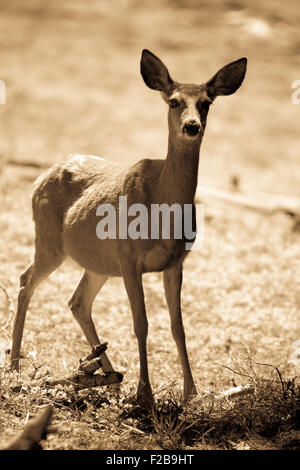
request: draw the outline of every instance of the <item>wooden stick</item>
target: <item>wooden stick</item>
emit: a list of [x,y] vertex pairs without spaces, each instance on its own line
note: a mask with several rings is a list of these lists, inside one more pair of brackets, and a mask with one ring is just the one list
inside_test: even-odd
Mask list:
[[77,371],[69,377],[59,379],[49,380],[45,381],[44,384],[50,386],[60,385],[67,386],[71,385],[77,390],[93,387],[100,386],[104,386],[119,383],[121,383],[123,379],[123,374],[113,371],[108,371],[105,375],[95,374],[89,374]]
[[48,433],[52,433],[57,431],[53,426],[49,426],[53,415],[53,406],[48,405],[43,412],[36,417],[28,421],[20,435],[16,437],[13,441],[3,448],[3,450],[42,450],[40,443],[41,440],[46,439]]
[[78,368],[71,376],[63,378],[51,380],[47,380],[43,383],[50,386],[61,385],[72,385],[76,390],[93,387],[109,385],[119,383],[121,383],[123,379],[123,374],[115,371],[111,371],[107,372],[103,375],[98,374],[94,374],[102,365],[100,356],[107,350],[107,341],[105,343],[93,346],[91,353],[84,358],[79,360],[80,364]]
[[80,364],[82,364],[87,361],[90,361],[95,358],[99,357],[106,351],[107,347],[107,342],[100,344],[92,347],[92,349],[91,353],[84,358],[79,360]]
[[78,370],[87,374],[91,374],[98,370],[98,369],[102,367],[102,363],[100,358],[97,357],[91,360],[82,362],[79,366],[78,369]]

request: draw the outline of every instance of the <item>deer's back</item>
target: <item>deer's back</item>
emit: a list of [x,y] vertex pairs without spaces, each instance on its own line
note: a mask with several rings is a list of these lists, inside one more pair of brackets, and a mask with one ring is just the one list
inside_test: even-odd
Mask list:
[[117,191],[124,169],[117,164],[98,157],[86,155],[73,155],[63,161],[58,163],[49,169],[45,174],[40,176],[36,182],[32,200],[33,208],[33,218],[37,223],[39,214],[44,208],[48,210],[51,208],[56,212],[58,217],[62,220],[70,208],[83,196],[85,192],[91,189],[96,193],[98,191],[105,194],[106,191],[110,192],[112,187]]

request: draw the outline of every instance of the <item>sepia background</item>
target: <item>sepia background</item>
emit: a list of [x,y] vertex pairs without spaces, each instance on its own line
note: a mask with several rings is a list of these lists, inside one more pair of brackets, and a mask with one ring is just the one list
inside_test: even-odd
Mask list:
[[[201,184],[229,188],[235,180],[243,190],[300,197],[299,142],[300,105],[292,104],[292,83],[300,77],[300,9],[297,0],[242,1],[200,0],[70,0],[45,2],[41,0],[0,0],[0,79],[6,83],[6,105],[0,105],[0,282],[5,288],[15,309],[20,275],[29,264],[33,255],[34,230],[30,202],[33,181],[46,168],[71,152],[99,155],[108,159],[131,164],[144,157],[165,158],[167,145],[167,108],[159,94],[145,87],[139,71],[142,48],[148,48],[163,60],[175,81],[201,83],[207,80],[222,66],[243,56],[248,56],[248,70],[242,88],[233,96],[218,98],[211,110],[201,150],[199,178],[199,192]],[[203,250],[190,254],[185,263],[182,303],[187,343],[196,384],[201,393],[217,392],[244,383],[244,377],[235,375],[223,365],[230,366],[233,357],[250,357],[257,362],[277,365],[283,363],[288,376],[296,376],[299,363],[291,361],[300,332],[299,315],[299,232],[293,218],[281,213],[270,215],[227,204],[222,210],[213,206],[204,207],[207,213]],[[22,380],[29,386],[31,369],[40,368],[52,375],[61,375],[77,366],[78,359],[90,350],[66,303],[82,275],[76,264],[66,263],[41,286],[32,299],[26,322],[23,343]],[[139,370],[137,348],[128,301],[121,279],[110,279],[94,302],[94,319],[101,339],[109,342],[109,355],[114,364],[125,370],[124,389],[136,385]],[[149,326],[150,377],[155,391],[170,387],[179,393],[182,381],[175,345],[171,337],[161,275],[156,273],[144,276]],[[49,440],[48,448],[142,448],[150,448],[154,441],[140,435],[128,438],[128,429],[117,427],[107,436],[108,423],[100,408],[84,415],[67,410],[57,418],[63,439]],[[30,397],[8,396],[1,406],[0,432],[3,438],[21,428],[28,410],[33,416],[39,407]],[[2,358],[12,329],[4,293],[0,290],[0,342]],[[255,446],[270,446],[267,440]]]

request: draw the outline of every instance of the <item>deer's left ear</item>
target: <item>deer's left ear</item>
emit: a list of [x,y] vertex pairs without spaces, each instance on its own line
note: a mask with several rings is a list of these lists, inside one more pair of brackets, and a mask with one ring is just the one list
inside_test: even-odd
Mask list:
[[209,95],[214,99],[216,96],[233,94],[241,85],[244,79],[246,71],[247,65],[247,59],[248,58],[244,57],[228,64],[219,70],[206,84],[208,88]]

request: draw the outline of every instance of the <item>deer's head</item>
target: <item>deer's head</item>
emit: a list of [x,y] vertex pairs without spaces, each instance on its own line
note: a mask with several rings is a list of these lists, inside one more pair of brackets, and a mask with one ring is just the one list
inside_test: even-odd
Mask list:
[[210,80],[205,83],[200,85],[190,84],[184,84],[174,81],[171,77],[166,67],[159,58],[145,48],[142,53],[141,64],[141,73],[146,85],[152,89],[160,91],[163,98],[169,106],[169,115],[170,131],[174,131],[178,138],[189,139],[200,139],[203,135],[210,106],[216,97],[222,95],[229,95],[235,92],[239,88],[243,81],[246,72],[247,58],[244,57],[228,64],[219,70]]

